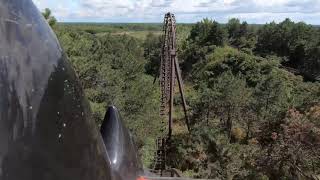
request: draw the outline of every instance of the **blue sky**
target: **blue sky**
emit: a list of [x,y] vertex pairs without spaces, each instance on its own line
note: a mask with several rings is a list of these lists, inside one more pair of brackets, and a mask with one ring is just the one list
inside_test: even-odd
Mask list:
[[33,0],[40,10],[42,10],[47,7],[51,9],[55,17],[61,22],[157,22],[161,22],[165,12],[171,12],[175,13],[177,21],[181,23],[189,23],[196,22],[206,17],[222,22],[226,22],[231,18],[235,17],[250,23],[264,23],[274,21],[278,22],[283,20],[288,17],[295,21],[303,21],[312,24],[320,25],[320,0]]

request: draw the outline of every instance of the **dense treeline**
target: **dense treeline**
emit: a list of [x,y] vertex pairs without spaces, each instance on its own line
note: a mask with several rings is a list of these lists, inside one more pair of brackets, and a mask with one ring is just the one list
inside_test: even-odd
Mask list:
[[110,33],[114,32],[115,33],[119,32],[138,31],[153,31],[151,32],[160,31],[162,28],[162,24],[149,24],[146,26],[145,24],[133,23],[129,24],[117,23],[111,23],[107,24],[101,23],[89,24],[91,23],[60,23],[59,25],[59,29],[70,29],[79,31],[83,31],[91,34],[104,33]]
[[295,23],[287,19],[279,24],[271,23],[258,28],[249,25],[236,19],[231,19],[228,24],[223,25],[205,18],[193,27],[188,38],[184,42],[181,49],[180,57],[185,75],[191,83],[195,91],[188,96],[193,124],[191,135],[177,135],[173,146],[171,165],[187,172],[194,177],[229,179],[315,179],[320,173],[320,138],[319,113],[320,88],[319,83],[306,82],[302,76],[297,76],[282,67],[288,66],[312,75],[320,73],[319,64],[319,58],[316,54],[319,44],[320,38],[318,29],[303,23]]
[[[294,68],[307,79],[316,80],[320,78],[320,74],[319,70],[320,66],[320,29],[302,22],[294,23],[289,18],[278,24],[274,22],[265,25],[261,27],[248,25],[245,21],[241,23],[238,19],[231,19],[226,25],[222,25],[214,21],[205,18],[203,21],[196,24],[192,30],[184,49],[185,49],[184,56],[181,58],[185,60],[184,65],[185,73],[188,73],[194,64],[203,58],[208,51],[212,50],[212,46],[217,46],[228,45],[248,53],[267,58],[270,56],[276,56],[280,58],[281,64],[287,67]],[[197,51],[191,51],[194,49],[200,49]]]
[[283,64],[287,66],[295,68],[302,72],[303,75],[313,79],[320,78],[320,72],[319,74],[320,64],[320,29],[311,26],[301,22],[297,24],[289,20],[291,19],[287,19],[279,24],[274,23],[274,22],[266,25],[258,31],[257,38],[256,52],[262,56],[266,56],[270,54],[274,54],[283,58]]
[[[220,24],[209,19],[205,19],[193,25],[178,25],[178,36],[179,58],[185,79],[190,118],[192,125],[191,132],[181,131],[182,113],[176,112],[175,127],[180,129],[174,133],[173,143],[169,153],[169,166],[180,169],[188,176],[193,177],[227,179],[316,179],[320,174],[320,85],[316,80],[320,73],[320,32],[318,28],[302,23],[294,23],[288,19],[280,23],[271,23],[261,26],[251,25],[233,18],[226,24]],[[151,165],[154,140],[161,134],[160,130],[164,125],[159,115],[159,93],[158,82],[153,80],[158,75],[161,40],[161,25],[123,25],[58,24],[54,28],[65,50],[76,70],[91,104],[97,124],[101,123],[106,107],[111,104],[117,106],[136,139],[146,166]]]
[[[71,30],[68,28],[62,28],[60,27],[56,29],[57,35],[71,61],[72,62],[81,81],[86,94],[90,102],[94,117],[98,124],[100,125],[103,119],[107,106],[114,105],[120,110],[122,117],[126,122],[131,131],[136,138],[136,142],[140,148],[143,148],[147,142],[153,142],[158,135],[160,127],[160,122],[158,110],[159,104],[157,100],[158,94],[158,90],[157,86],[153,85],[153,77],[144,73],[145,60],[143,55],[144,51],[140,42],[135,38],[125,35],[117,35],[105,34],[95,35],[82,30]],[[153,157],[150,156],[145,159],[146,163],[151,161]]]

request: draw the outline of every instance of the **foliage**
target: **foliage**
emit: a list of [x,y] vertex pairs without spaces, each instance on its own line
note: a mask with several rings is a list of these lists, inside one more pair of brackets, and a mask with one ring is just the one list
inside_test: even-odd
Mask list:
[[152,33],[149,33],[146,38],[143,45],[144,47],[144,56],[147,61],[145,68],[146,69],[146,73],[151,75],[155,77],[159,76],[160,63],[161,45],[162,47],[161,42],[160,36],[158,36]]
[[258,155],[254,166],[260,171],[264,172],[271,179],[311,179],[315,178],[315,174],[319,174],[319,153],[320,131],[319,126],[317,126],[308,120],[304,114],[294,109],[289,109],[285,118],[280,125],[277,131],[271,133],[271,135],[269,130],[270,141],[269,145],[256,155]]
[[52,17],[52,13],[50,9],[48,8],[46,8],[42,14],[50,26],[53,27],[57,22],[56,18],[53,16]]
[[[183,131],[174,134],[168,153],[168,166],[180,169],[187,175],[198,178],[270,180],[285,179],[315,179],[320,173],[319,121],[320,113],[320,85],[315,78],[319,72],[319,29],[304,23],[295,23],[288,19],[278,24],[273,22],[262,26],[250,25],[237,19],[230,19],[228,23],[223,25],[209,19],[205,19],[193,25],[181,24],[177,26],[179,59],[182,66],[186,87],[186,96],[192,126],[189,134]],[[96,121],[100,124],[108,105],[116,105],[120,110],[122,116],[135,137],[145,165],[148,166],[152,164],[154,148],[154,141],[161,133],[163,125],[159,116],[159,89],[154,80],[159,71],[161,44],[161,24],[57,24],[54,28],[81,81],[92,107]],[[174,127],[181,126],[180,115],[177,109],[175,116]],[[293,72],[291,68],[300,72]],[[175,100],[175,104],[181,103]]]
[[[171,165],[181,169],[194,177],[205,178],[232,179],[314,179],[319,174],[320,166],[318,141],[319,137],[318,123],[319,83],[305,82],[306,77],[297,76],[282,67],[287,66],[294,67],[294,62],[289,57],[298,52],[297,48],[301,38],[317,36],[317,30],[311,26],[286,20],[278,25],[274,23],[262,27],[257,32],[244,22],[240,23],[239,19],[231,19],[226,26],[216,25],[228,32],[223,44],[208,38],[214,22],[207,19],[195,24],[188,39],[183,42],[180,58],[184,59],[183,64],[185,76],[191,81],[197,96],[188,102],[192,110],[192,131],[190,135],[179,135],[175,137],[171,157],[177,156],[178,161],[171,160]],[[300,115],[295,116],[289,113],[296,109],[301,109]],[[310,43],[305,42],[305,47],[312,47],[315,40],[309,39]],[[221,30],[220,35],[224,36]],[[316,57],[312,61],[316,61]]]
[[96,36],[84,31],[72,31],[60,29],[56,32],[65,51],[74,66],[84,88],[86,94],[91,104],[97,124],[101,124],[107,106],[114,105],[119,109],[122,116],[135,138],[139,148],[143,149],[145,145],[151,146],[145,140],[145,136],[155,140],[160,132],[160,119],[158,111],[159,104],[158,100],[158,88],[152,84],[153,78],[145,73],[144,67],[146,63],[143,54],[142,42],[129,36],[123,35],[120,36],[108,34]]
[[249,27],[249,25],[245,22],[240,23],[240,20],[238,19],[233,18],[231,19],[230,19],[226,26],[226,28],[228,32],[229,44],[240,49],[246,49],[252,51],[255,46],[256,42],[256,38],[253,29]]
[[274,22],[265,25],[258,31],[257,35],[258,37],[256,51],[257,53],[262,55],[273,54],[283,57],[287,61],[286,65],[297,69],[301,71],[306,75],[314,78],[319,75],[319,66],[320,68],[318,52],[320,41],[320,31],[312,26],[306,24],[302,22],[296,23],[293,22],[289,19],[287,19],[282,22],[278,24]]
[[204,60],[205,58],[205,54],[213,50],[215,46],[222,46],[225,42],[227,34],[225,29],[218,23],[209,19],[205,19],[200,22],[194,25],[190,32],[190,35],[182,45],[182,50],[180,58],[183,60],[182,66],[182,70],[184,75],[188,75],[192,69],[193,65]]

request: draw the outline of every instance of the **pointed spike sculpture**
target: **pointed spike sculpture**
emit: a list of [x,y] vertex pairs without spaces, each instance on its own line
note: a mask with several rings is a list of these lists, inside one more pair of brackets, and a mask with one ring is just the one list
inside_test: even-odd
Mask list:
[[116,107],[112,106],[109,107],[105,116],[104,121],[101,127],[101,132],[107,151],[108,155],[110,158],[113,174],[122,180],[135,180],[141,175],[143,171],[141,163],[139,159],[137,151],[133,141],[128,130],[121,119],[118,111]]

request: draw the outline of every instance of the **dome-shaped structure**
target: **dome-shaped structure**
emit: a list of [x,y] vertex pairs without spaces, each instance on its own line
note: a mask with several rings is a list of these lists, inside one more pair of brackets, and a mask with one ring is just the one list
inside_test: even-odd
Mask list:
[[81,87],[73,70],[63,53],[56,37],[31,0],[0,0],[0,180],[107,180],[111,179],[110,163],[100,134],[93,120]]

